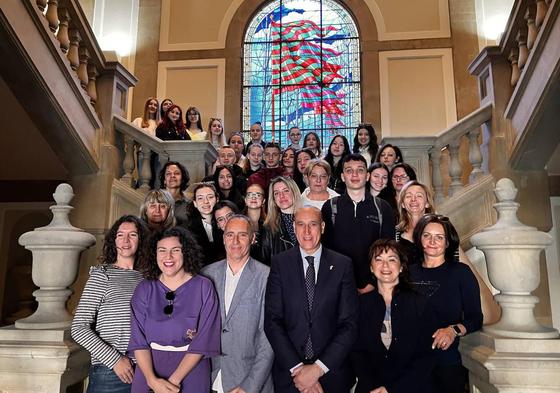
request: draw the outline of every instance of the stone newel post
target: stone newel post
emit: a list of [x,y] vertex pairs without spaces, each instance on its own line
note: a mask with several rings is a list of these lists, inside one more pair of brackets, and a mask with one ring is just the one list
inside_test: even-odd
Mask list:
[[50,207],[53,214],[53,218],[50,224],[19,236],[19,243],[32,252],[33,257],[32,270],[32,278],[34,283],[41,288],[33,293],[38,302],[38,308],[35,313],[26,318],[16,321],[15,326],[21,329],[49,329],[66,328],[70,326],[72,317],[66,308],[66,302],[72,291],[68,288],[76,279],[78,270],[80,253],[95,243],[95,237],[88,233],[71,225],[67,216],[72,208],[69,203],[74,196],[72,186],[63,183],[58,186],[53,196],[57,204]]
[[517,211],[520,205],[514,201],[517,193],[514,183],[509,178],[503,178],[497,182],[495,192],[498,202],[494,206],[498,213],[498,219],[496,224],[483,230],[471,238],[471,243],[483,252],[486,257],[489,278],[493,286],[501,292],[495,297],[502,309],[501,319],[495,324],[483,327],[483,331],[505,337],[541,339],[546,338],[556,338],[559,334],[557,330],[540,325],[534,317],[533,310],[539,299],[530,293],[538,287],[540,280],[539,258],[542,250],[553,241],[548,234],[538,231],[533,227],[526,226],[517,219]]

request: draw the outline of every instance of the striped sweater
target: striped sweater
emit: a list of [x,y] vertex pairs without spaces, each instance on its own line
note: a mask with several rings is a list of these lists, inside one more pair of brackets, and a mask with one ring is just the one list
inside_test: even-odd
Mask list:
[[80,345],[91,353],[91,365],[102,364],[112,369],[117,362],[126,352],[130,336],[130,316],[131,310],[130,301],[135,288],[142,279],[142,275],[137,271],[118,268],[112,265],[101,265],[90,268],[90,276],[87,282],[76,310],[71,329],[72,338]]

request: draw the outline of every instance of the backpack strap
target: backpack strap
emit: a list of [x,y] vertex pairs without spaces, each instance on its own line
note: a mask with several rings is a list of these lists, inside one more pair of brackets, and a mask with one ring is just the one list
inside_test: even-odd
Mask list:
[[331,221],[334,229],[336,219],[337,211],[337,204],[338,196],[335,196],[329,200],[331,208]]
[[382,227],[383,223],[383,217],[381,213],[381,211],[378,205],[378,197],[374,196],[373,197],[374,204],[379,220],[379,229],[378,238],[381,238]]

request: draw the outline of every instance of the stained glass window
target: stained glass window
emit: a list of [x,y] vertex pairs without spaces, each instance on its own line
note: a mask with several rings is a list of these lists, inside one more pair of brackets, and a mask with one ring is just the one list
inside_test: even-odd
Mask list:
[[265,132],[264,140],[280,142],[285,147],[287,143],[288,130],[294,126],[299,126],[304,135],[311,131],[318,132],[324,149],[334,134],[345,134],[352,143],[355,127],[361,119],[360,72],[360,52],[357,28],[348,11],[340,4],[333,0],[276,0],[265,5],[250,22],[244,39],[243,68],[243,130],[247,133],[252,123],[261,122]]

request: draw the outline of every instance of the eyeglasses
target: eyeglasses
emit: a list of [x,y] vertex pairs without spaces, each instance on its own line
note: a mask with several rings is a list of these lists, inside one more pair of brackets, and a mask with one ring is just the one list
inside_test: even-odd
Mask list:
[[168,302],[168,303],[164,308],[163,310],[164,314],[170,317],[173,312],[174,308],[173,301],[174,303],[175,296],[175,292],[173,291],[170,291],[166,292],[165,297]]
[[402,176],[393,175],[392,178],[393,180],[398,181],[405,181],[409,179],[409,176],[407,175],[400,175]]
[[442,222],[448,222],[450,221],[448,217],[443,215],[432,213],[427,213],[423,215],[424,218],[429,219],[436,219]]
[[264,194],[259,192],[247,192],[246,194],[246,198],[258,198],[263,197]]

